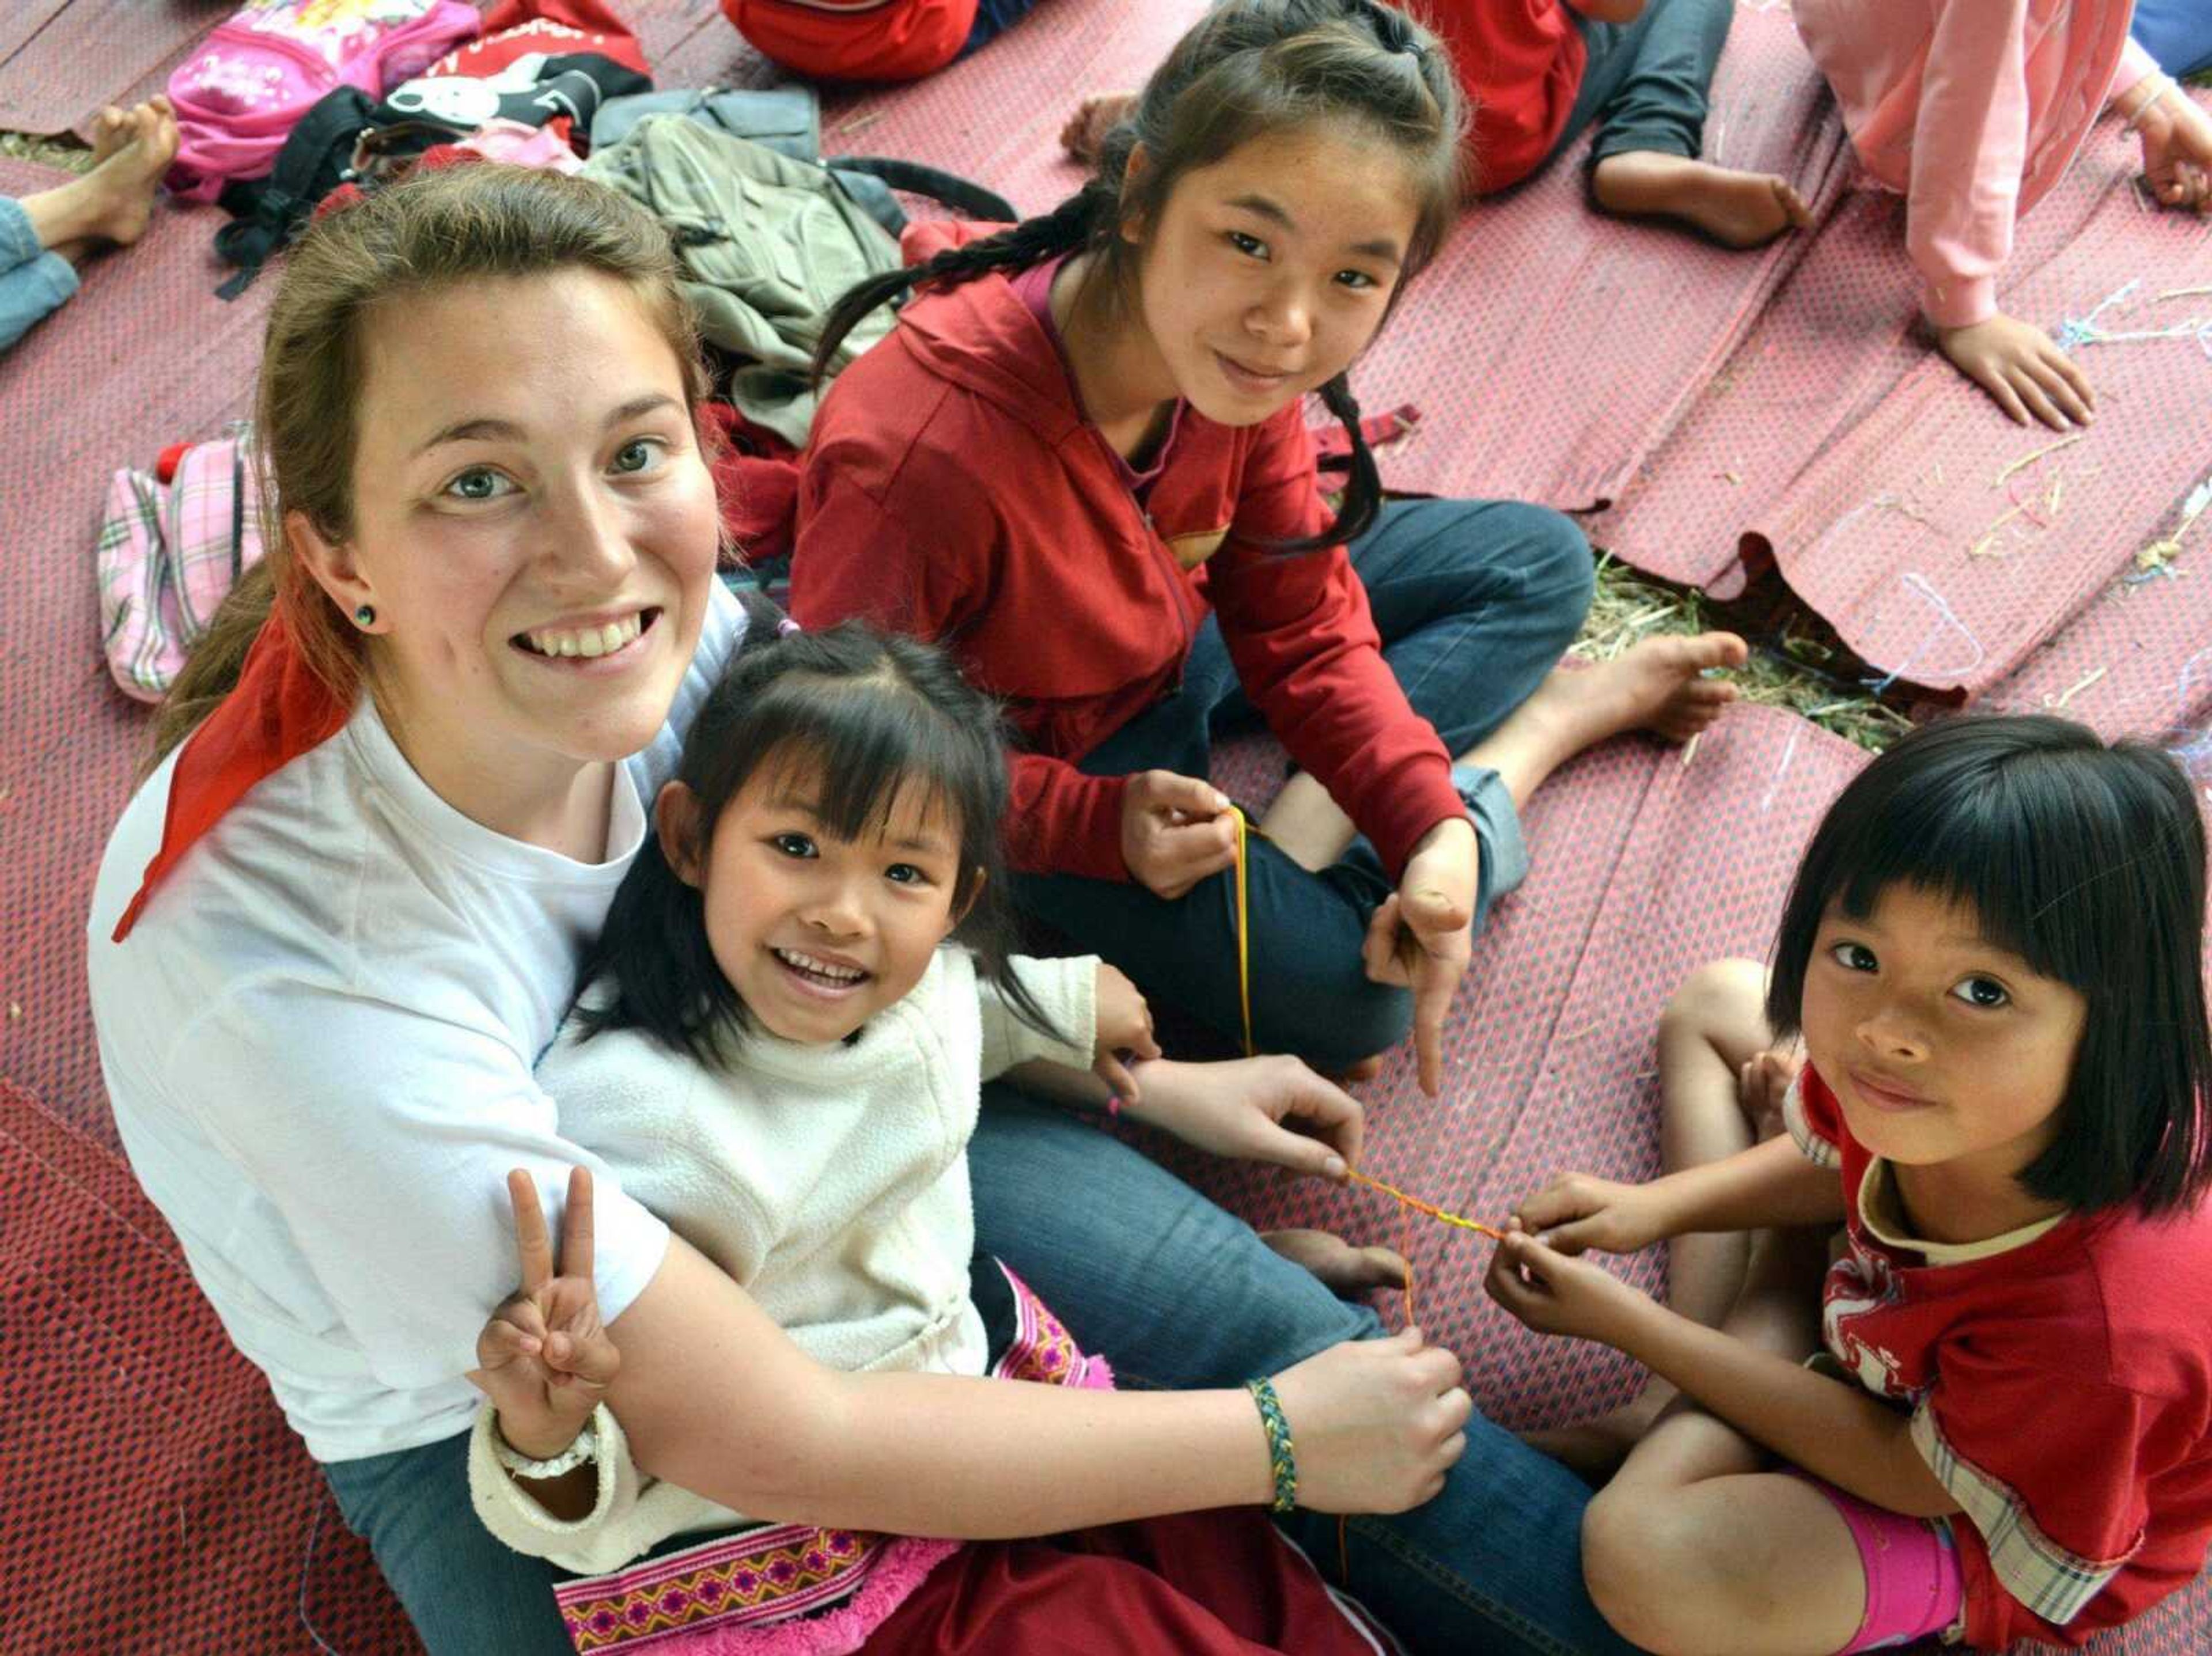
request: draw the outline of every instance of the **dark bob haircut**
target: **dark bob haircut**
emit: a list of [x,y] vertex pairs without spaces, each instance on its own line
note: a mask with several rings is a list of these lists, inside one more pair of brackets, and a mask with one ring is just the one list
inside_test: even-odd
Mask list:
[[[675,773],[700,802],[690,816],[690,858],[703,862],[722,811],[751,779],[799,764],[820,774],[823,795],[813,804],[825,831],[851,840],[880,831],[908,789],[922,788],[925,810],[942,810],[961,834],[953,912],[967,911],[952,936],[975,956],[979,976],[997,988],[1017,1015],[1045,1034],[1060,1035],[1010,968],[1012,925],[999,837],[1008,797],[1003,718],[996,704],[966,682],[949,656],[937,647],[849,622],[821,632],[778,631],[776,611],[763,601],[750,610],[746,640],[698,711]],[[752,1030],[751,1015],[716,963],[707,930],[702,893],[678,877],[656,834],[648,834],[580,971],[582,986],[610,979],[613,996],[578,1010],[586,1039],[614,1028],[641,1028],[714,1069],[725,1067]]]
[[2212,1068],[2203,975],[2206,840],[2192,786],[2160,749],[2140,741],[2106,743],[2087,727],[2057,717],[1956,717],[1912,732],[1863,771],[1831,805],[1802,863],[1778,935],[1766,1008],[1778,1034],[1796,1034],[1815,934],[1830,908],[1864,919],[1886,889],[1902,883],[1973,909],[1986,941],[2086,998],[2087,1019],[2051,1145],[2021,1174],[2021,1186],[2035,1197],[2087,1210],[2133,1203],[2146,1216],[2172,1212],[2195,1202],[2209,1180],[2205,1100]]

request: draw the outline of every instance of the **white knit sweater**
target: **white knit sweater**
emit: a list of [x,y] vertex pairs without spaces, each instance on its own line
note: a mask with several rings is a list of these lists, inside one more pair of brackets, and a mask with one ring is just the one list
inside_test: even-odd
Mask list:
[[[939,951],[915,991],[875,1017],[848,1044],[806,1046],[760,1034],[745,1041],[732,1068],[719,1073],[635,1030],[577,1040],[573,1023],[539,1065],[538,1081],[558,1104],[562,1132],[608,1162],[629,1192],[731,1276],[809,1355],[835,1369],[982,1374],[984,1330],[968,1292],[974,1225],[965,1148],[976,1124],[981,1083],[1035,1058],[1087,1068],[1095,1042],[1097,957],[1016,961],[1016,973],[1066,1040],[1054,1040],[1017,1019],[994,990],[977,980],[970,955],[951,946]],[[494,1415],[488,1404],[479,1410],[470,1460],[472,1500],[487,1528],[512,1547],[586,1574],[615,1570],[672,1535],[737,1526],[743,1516],[637,1471],[610,1410],[599,1409],[599,1496],[592,1513],[571,1523],[554,1519],[514,1483],[491,1454]]]

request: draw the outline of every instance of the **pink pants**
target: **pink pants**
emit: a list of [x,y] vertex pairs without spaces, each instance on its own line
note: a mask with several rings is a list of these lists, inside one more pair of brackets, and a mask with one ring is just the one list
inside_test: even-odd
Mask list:
[[1834,1506],[1850,1530],[1863,1563],[1867,1589],[1866,1608],[1859,1626],[1837,1655],[1906,1645],[1927,1635],[1944,1634],[1960,1620],[1963,1604],[1963,1573],[1948,1520],[1913,1518],[1877,1507],[1824,1482],[1801,1473],[1801,1477]]

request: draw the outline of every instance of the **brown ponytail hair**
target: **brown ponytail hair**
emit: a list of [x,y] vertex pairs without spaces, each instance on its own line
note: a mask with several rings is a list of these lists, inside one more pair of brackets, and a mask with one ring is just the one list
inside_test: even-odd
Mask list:
[[[1056,209],[994,236],[942,252],[921,265],[872,276],[848,289],[831,312],[812,362],[818,382],[846,335],[866,313],[923,284],[954,285],[995,270],[1017,271],[1062,254],[1085,251],[1098,256],[1122,294],[1134,292],[1133,252],[1119,233],[1127,222],[1156,223],[1182,176],[1221,160],[1252,139],[1325,122],[1348,122],[1394,144],[1414,171],[1419,197],[1416,226],[1391,305],[1434,256],[1452,227],[1462,191],[1461,151],[1466,114],[1446,48],[1427,30],[1381,0],[1224,0],[1181,39],[1147,82],[1129,116],[1105,137],[1092,179]],[[1371,525],[1382,498],[1380,478],[1345,373],[1323,385],[1319,395],[1350,434],[1352,474],[1335,521],[1316,535],[1279,549],[1313,550],[1351,539]],[[1140,144],[1148,164],[1130,178],[1129,159]]]
[[695,323],[679,286],[679,269],[665,228],[643,209],[606,185],[542,170],[486,162],[432,168],[319,218],[288,255],[265,331],[255,422],[263,461],[259,505],[264,556],[222,604],[156,715],[151,763],[156,763],[194,729],[236,682],[246,655],[271,610],[280,610],[300,654],[343,705],[352,704],[366,669],[362,637],[290,551],[283,525],[296,511],[333,542],[350,537],[354,514],[352,487],[368,325],[386,309],[404,320],[405,308],[431,293],[482,279],[594,270],[629,284],[678,360],[695,405],[708,390]]

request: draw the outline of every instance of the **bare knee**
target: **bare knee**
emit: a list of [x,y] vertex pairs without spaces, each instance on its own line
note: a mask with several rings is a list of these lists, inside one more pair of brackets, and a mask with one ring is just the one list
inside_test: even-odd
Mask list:
[[1583,1569],[1593,1603],[1613,1629],[1629,1642],[1660,1656],[1692,1656],[1692,1628],[1685,1626],[1678,1612],[1698,1575],[1694,1537],[1685,1536],[1674,1515],[1679,1506],[1680,1489],[1655,1489],[1617,1483],[1599,1492],[1585,1510],[1582,1526]]
[[1685,1039],[1705,1040],[1740,1065],[1771,1041],[1765,1013],[1766,970],[1761,961],[1732,957],[1709,963],[1693,970],[1676,990],[1661,1015],[1660,1033],[1662,1044]]

